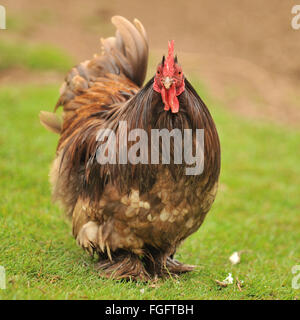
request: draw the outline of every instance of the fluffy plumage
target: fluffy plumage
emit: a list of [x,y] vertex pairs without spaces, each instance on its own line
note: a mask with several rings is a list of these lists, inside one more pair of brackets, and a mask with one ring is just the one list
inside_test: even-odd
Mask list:
[[[52,114],[41,113],[41,121],[45,127],[60,134],[57,152],[50,174],[54,199],[59,201],[72,218],[74,236],[78,244],[91,254],[97,253],[99,257],[99,268],[105,275],[117,278],[149,279],[154,277],[180,273],[192,270],[192,266],[184,265],[173,259],[176,249],[182,241],[200,227],[215,198],[220,170],[220,149],[218,135],[209,111],[188,80],[184,79],[184,91],[178,95],[179,109],[174,113],[165,109],[161,94],[154,89],[154,77],[141,89],[147,71],[148,47],[146,32],[141,23],[137,20],[132,24],[123,17],[116,16],[111,19],[117,29],[116,36],[101,40],[103,47],[103,54],[80,64],[71,70],[61,88],[61,95],[56,107],[63,106],[63,123]],[[204,155],[205,159],[205,169],[201,175],[192,176],[184,175],[185,164],[173,164],[173,154],[169,165],[131,164],[110,164],[100,165],[96,159],[97,151],[101,143],[96,139],[100,129],[111,128],[116,134],[120,131],[119,121],[127,121],[128,131],[139,127],[150,134],[151,129],[193,129],[204,129],[205,139]],[[176,147],[171,140],[171,150]]]

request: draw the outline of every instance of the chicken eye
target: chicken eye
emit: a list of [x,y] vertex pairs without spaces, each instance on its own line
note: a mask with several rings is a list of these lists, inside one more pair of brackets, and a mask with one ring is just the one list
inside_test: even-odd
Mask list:
[[182,72],[180,71],[178,73],[180,76]]
[[160,71],[158,69],[157,74],[160,74]]

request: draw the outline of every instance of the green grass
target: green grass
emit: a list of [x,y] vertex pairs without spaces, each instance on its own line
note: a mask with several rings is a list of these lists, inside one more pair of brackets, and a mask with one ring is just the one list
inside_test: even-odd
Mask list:
[[[294,299],[300,297],[300,291],[291,288],[292,276],[291,267],[300,263],[299,218],[300,205],[299,188],[300,167],[299,162],[299,149],[300,133],[294,130],[260,122],[251,122],[228,113],[201,90],[214,116],[220,135],[222,147],[222,161],[221,184],[217,199],[203,226],[180,247],[177,258],[184,262],[198,265],[197,270],[180,278],[161,281],[153,288],[149,284],[113,281],[99,278],[94,268],[94,261],[77,247],[71,235],[71,226],[55,204],[51,204],[48,180],[48,170],[54,155],[58,137],[44,130],[39,124],[38,113],[41,108],[51,110],[58,97],[57,87],[18,87],[0,89],[0,195],[0,264],[6,268],[7,278],[7,290],[0,290],[0,299],[193,299]],[[245,282],[241,293],[235,284],[222,289],[215,283],[215,279],[223,280],[229,272]],[[246,250],[239,265],[232,266],[228,259],[232,251]]]
[[60,49],[53,47],[49,45],[36,45],[24,43],[18,43],[10,41],[6,41],[2,40],[0,43],[0,71],[6,69],[14,67],[24,67],[31,70],[54,70],[64,72],[68,71],[73,65],[72,59]]

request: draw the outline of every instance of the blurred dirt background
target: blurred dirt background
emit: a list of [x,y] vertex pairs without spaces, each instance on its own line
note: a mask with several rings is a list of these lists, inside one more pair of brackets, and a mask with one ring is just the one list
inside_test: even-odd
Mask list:
[[[247,117],[265,119],[272,122],[299,127],[300,119],[300,32],[291,28],[292,7],[300,2],[296,0],[197,0],[183,1],[155,0],[147,1],[129,0],[125,1],[75,0],[53,1],[37,0],[2,0],[0,4],[6,6],[7,16],[7,30],[0,30],[0,40],[10,39],[32,43],[46,43],[60,47],[73,56],[75,62],[79,62],[100,51],[99,38],[109,36],[115,31],[110,22],[111,16],[118,14],[130,19],[137,18],[142,21],[148,33],[151,53],[151,66],[157,64],[161,56],[167,50],[167,40],[174,39],[177,53],[187,76],[199,78],[213,96],[218,98],[224,106]],[[41,84],[48,83],[61,83],[63,75],[50,72],[31,72],[18,68],[11,68],[0,73],[0,85],[32,82]]]

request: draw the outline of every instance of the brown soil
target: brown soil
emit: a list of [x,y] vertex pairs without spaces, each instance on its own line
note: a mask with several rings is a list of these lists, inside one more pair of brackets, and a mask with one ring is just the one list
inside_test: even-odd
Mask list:
[[[19,38],[31,42],[51,43],[68,51],[78,62],[89,57],[95,52],[99,51],[99,36],[108,36],[115,31],[109,20],[112,15],[119,14],[131,19],[137,17],[142,21],[148,32],[151,49],[158,58],[166,51],[167,40],[174,39],[181,64],[183,65],[186,74],[197,75],[209,88],[212,94],[220,99],[229,108],[247,117],[262,118],[299,127],[300,119],[300,94],[298,88],[300,84],[300,31],[293,30],[291,26],[291,10],[297,1],[293,0],[225,0],[192,0],[188,1],[164,0],[139,1],[135,0],[121,1],[77,0],[53,1],[39,0],[2,0],[1,4],[6,7],[8,16],[21,18],[24,27],[19,30],[9,30],[1,31],[1,37]],[[20,78],[20,71],[11,71],[10,78]],[[21,79],[27,78],[23,71]],[[0,84],[7,82],[0,79]],[[30,75],[28,79],[37,77]],[[40,76],[47,79],[45,75]]]

